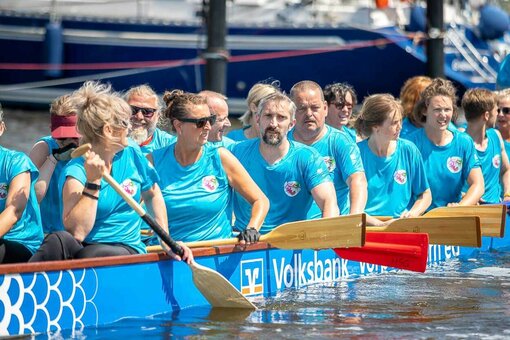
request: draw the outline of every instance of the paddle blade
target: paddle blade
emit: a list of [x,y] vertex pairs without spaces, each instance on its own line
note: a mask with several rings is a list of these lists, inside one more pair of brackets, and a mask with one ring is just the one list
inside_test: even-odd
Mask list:
[[392,222],[388,226],[375,227],[371,226],[367,227],[367,231],[376,232],[398,232],[421,233],[427,233],[431,244],[477,247],[481,247],[480,220],[477,216],[449,217],[428,217],[428,215],[423,217],[399,219]]
[[480,218],[481,230],[481,236],[499,237],[503,237],[506,223],[506,217],[507,207],[503,204],[486,204],[488,205],[465,206],[441,207],[433,209],[426,213],[427,217],[433,217],[435,216],[440,217],[473,216],[477,216]]
[[256,310],[257,308],[224,277],[219,273],[211,269],[194,262],[191,266],[194,283],[198,289],[204,296],[213,308],[235,308]]
[[261,236],[260,241],[267,242],[275,247],[285,249],[315,249],[363,246],[365,237],[366,214],[357,214],[355,215],[350,215],[312,220],[300,221],[282,224],[267,234]]
[[407,233],[367,232],[366,237],[366,242],[363,247],[342,249],[338,248],[333,250],[340,256],[345,259],[374,264],[402,269],[418,272],[425,272],[426,268],[428,252],[428,235],[423,233]]

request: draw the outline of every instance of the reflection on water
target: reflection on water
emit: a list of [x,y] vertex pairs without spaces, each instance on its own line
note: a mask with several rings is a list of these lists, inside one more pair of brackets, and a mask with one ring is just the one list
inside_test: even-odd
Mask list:
[[459,263],[455,261],[446,265],[433,267],[425,275],[407,272],[391,273],[345,281],[325,286],[317,285],[306,288],[287,291],[274,298],[265,299],[257,298],[254,302],[260,309],[252,312],[222,310],[214,311],[206,308],[185,310],[144,319],[126,319],[117,323],[83,332],[88,337],[108,338],[112,336],[123,336],[151,338],[172,337],[257,338],[306,338],[310,339],[347,337],[394,338],[510,338],[510,253],[483,255],[479,260]]
[[7,148],[22,151],[28,154],[34,144],[40,137],[48,135],[50,132],[50,127],[49,112],[39,111],[30,111],[4,108],[4,121],[7,128],[4,134],[0,138],[0,145]]

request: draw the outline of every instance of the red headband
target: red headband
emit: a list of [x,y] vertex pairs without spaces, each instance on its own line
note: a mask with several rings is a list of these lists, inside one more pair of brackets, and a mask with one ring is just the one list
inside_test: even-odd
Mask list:
[[65,138],[78,138],[82,136],[77,132],[76,128],[77,116],[75,115],[65,116],[51,115],[51,136],[56,139]]

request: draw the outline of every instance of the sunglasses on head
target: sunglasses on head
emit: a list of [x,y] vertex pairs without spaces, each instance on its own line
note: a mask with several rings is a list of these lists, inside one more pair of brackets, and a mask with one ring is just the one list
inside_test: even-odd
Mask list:
[[510,107],[501,107],[503,108],[498,108],[497,112],[499,113],[497,114],[502,113],[505,115],[506,115],[510,114]]
[[147,118],[151,118],[155,113],[157,110],[158,109],[150,108],[145,108],[139,107],[132,105],[130,105],[132,111],[132,115],[136,115],[138,112],[142,112],[143,116]]
[[207,122],[211,123],[209,124],[211,125],[215,124],[216,120],[216,115],[210,115],[212,116],[201,118],[196,119],[194,118],[183,118],[177,119],[182,122],[195,123],[196,127],[198,128],[202,128],[206,126]]

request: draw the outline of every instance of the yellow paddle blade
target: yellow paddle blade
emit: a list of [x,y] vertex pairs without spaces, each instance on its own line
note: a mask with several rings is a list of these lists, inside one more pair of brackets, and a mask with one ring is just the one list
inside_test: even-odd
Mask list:
[[481,229],[481,236],[503,237],[505,228],[507,207],[502,204],[496,204],[494,205],[459,206],[449,207],[440,207],[431,210],[425,214],[428,217],[438,216],[443,217],[466,216],[470,215],[480,217]]
[[224,277],[219,273],[211,269],[194,262],[191,266],[194,284],[207,300],[213,308],[235,308],[256,310],[257,308]]
[[270,232],[261,236],[260,241],[267,242],[275,247],[285,249],[314,249],[331,248],[354,247],[363,246],[365,238],[366,214],[356,214],[329,218],[292,222],[283,224],[274,229]]
[[423,217],[399,219],[394,221],[390,225],[379,227],[371,226],[367,227],[367,231],[382,232],[404,232],[425,233],[429,234],[429,243],[434,244],[476,247],[481,247],[480,218],[476,216],[448,217],[428,217],[428,215]]

